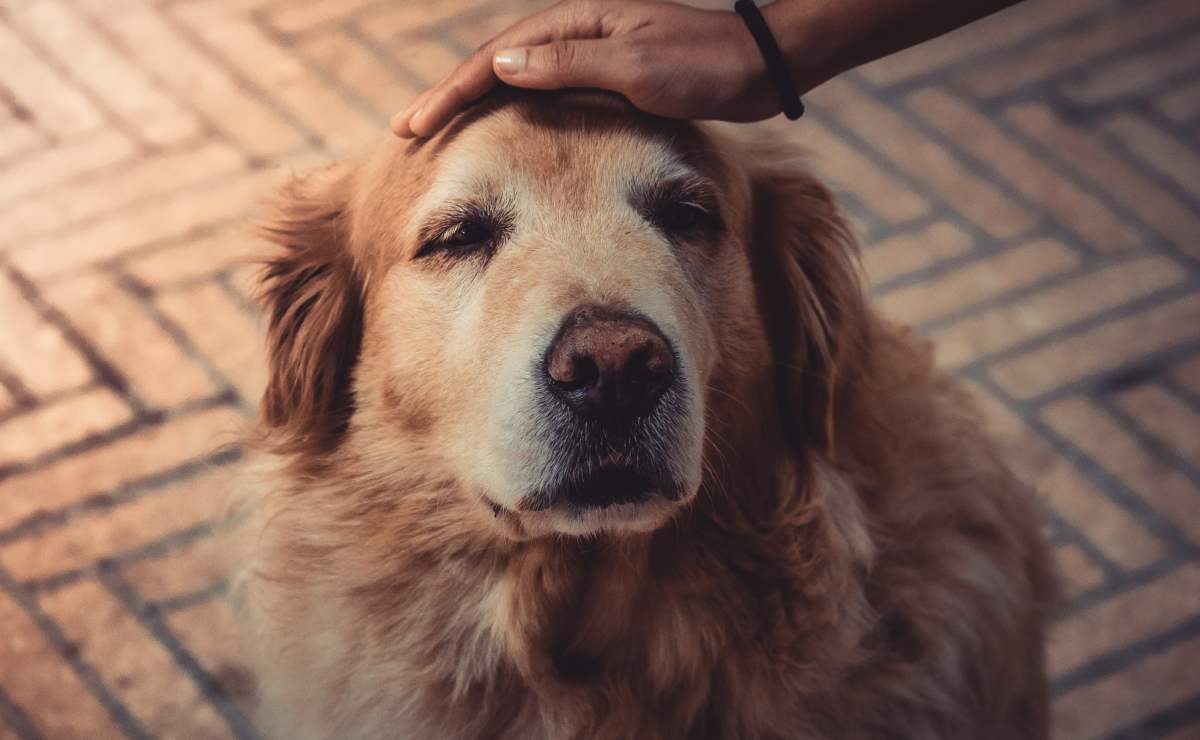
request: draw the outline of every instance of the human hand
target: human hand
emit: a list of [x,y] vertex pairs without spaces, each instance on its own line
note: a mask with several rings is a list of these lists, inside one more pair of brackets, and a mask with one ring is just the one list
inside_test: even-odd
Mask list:
[[622,2],[618,0],[566,0],[522,20],[483,45],[469,59],[391,120],[392,130],[401,137],[430,136],[461,110],[501,81],[512,86],[539,89],[592,86],[620,93],[641,110],[666,117],[739,121],[763,120],[780,112],[780,102],[755,43],[739,17],[731,12],[701,10],[666,2]]

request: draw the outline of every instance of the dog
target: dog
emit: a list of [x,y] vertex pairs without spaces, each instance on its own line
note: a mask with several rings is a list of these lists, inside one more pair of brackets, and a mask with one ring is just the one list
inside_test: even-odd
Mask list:
[[277,738],[855,738],[1038,739],[1048,735],[1043,639],[1055,586],[1033,500],[1007,468],[966,391],[934,367],[929,346],[878,316],[863,295],[853,237],[828,191],[787,148],[758,131],[654,118],[607,94],[508,92],[491,94],[431,139],[387,142],[363,159],[298,178],[283,189],[266,231],[279,248],[265,261],[260,290],[268,319],[269,379],[254,434],[242,603],[253,634],[261,726]]

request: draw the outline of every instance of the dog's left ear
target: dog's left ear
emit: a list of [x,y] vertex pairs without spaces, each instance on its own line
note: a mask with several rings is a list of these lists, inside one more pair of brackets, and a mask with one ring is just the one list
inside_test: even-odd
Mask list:
[[865,330],[867,310],[859,273],[858,250],[853,235],[827,188],[793,162],[763,156],[752,168],[753,228],[750,255],[761,310],[773,354],[781,420],[788,443],[795,450],[818,450],[833,457],[839,386],[846,382]]
[[363,316],[363,281],[348,245],[350,184],[348,176],[334,169],[295,179],[278,192],[273,215],[263,227],[264,235],[280,249],[267,259],[260,275],[260,297],[268,317],[269,378],[260,409],[262,420],[271,434],[272,446],[283,452],[325,452],[335,447],[347,428],[354,406],[352,375],[361,344]]

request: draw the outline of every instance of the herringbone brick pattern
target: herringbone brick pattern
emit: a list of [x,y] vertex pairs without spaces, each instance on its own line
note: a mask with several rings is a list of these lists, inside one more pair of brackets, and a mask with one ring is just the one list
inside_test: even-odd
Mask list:
[[[533,6],[511,0],[5,0],[0,3],[0,737],[249,737],[247,680],[225,598],[221,493],[239,453],[230,443],[264,381],[258,319],[248,300],[250,269],[241,260],[256,249],[242,225],[256,198],[285,172],[338,156],[383,135],[387,116],[479,43]],[[815,165],[838,191],[864,241],[866,267],[880,308],[938,341],[938,359],[978,391],[1021,476],[1039,490],[1069,594],[1050,647],[1057,738],[1200,737],[1200,4],[1193,0],[1030,0],[998,17],[834,81],[809,97],[810,115],[799,124],[771,123],[810,148]]]

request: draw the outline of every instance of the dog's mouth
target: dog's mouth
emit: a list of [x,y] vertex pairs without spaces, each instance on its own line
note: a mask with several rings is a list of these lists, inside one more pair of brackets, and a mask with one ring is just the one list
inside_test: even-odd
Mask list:
[[568,513],[607,508],[624,504],[639,504],[661,495],[669,499],[678,498],[678,487],[663,480],[659,476],[628,464],[611,463],[599,466],[589,471],[567,475],[561,483],[538,491],[522,499],[522,509],[530,511],[541,511],[556,508]]
[[[678,500],[683,493],[680,485],[662,480],[657,476],[626,466],[605,466],[585,476],[571,476],[559,485],[545,488],[521,498],[516,507],[516,512],[537,512],[559,510],[565,513],[607,509],[614,506],[643,503],[660,496],[670,502]],[[509,509],[485,496],[485,501],[495,515],[499,515]]]
[[588,468],[565,471],[559,482],[521,497],[512,510],[488,498],[486,502],[496,519],[511,518],[566,522],[568,530],[591,529],[589,523],[620,527],[624,523],[641,520],[670,508],[684,497],[684,487],[661,474],[640,468],[623,460],[608,460]]

